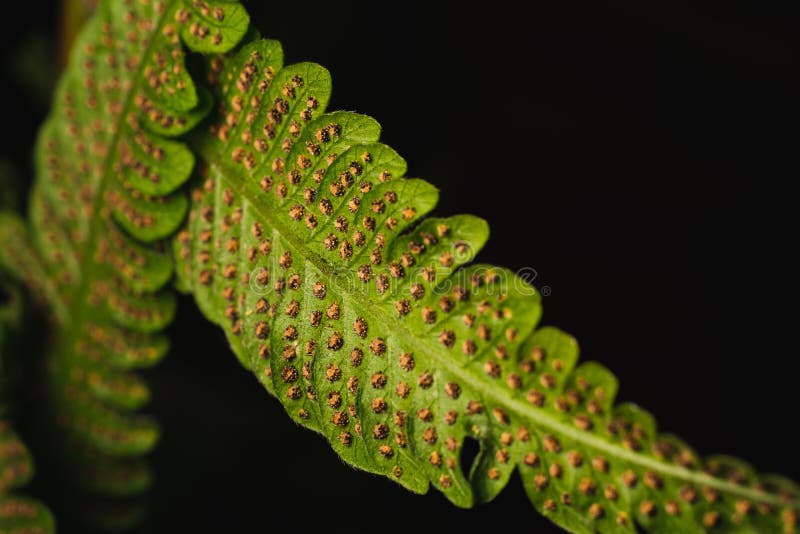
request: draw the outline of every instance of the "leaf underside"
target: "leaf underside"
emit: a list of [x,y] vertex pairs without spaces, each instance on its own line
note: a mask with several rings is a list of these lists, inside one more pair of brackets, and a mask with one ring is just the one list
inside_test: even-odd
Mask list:
[[36,177],[29,206],[30,225],[4,213],[0,241],[6,251],[1,263],[32,287],[40,299],[47,301],[57,330],[47,365],[49,408],[60,429],[56,436],[70,462],[64,466],[82,488],[114,495],[140,494],[150,483],[150,471],[141,457],[155,445],[159,431],[154,419],[134,412],[149,402],[149,389],[133,370],[154,365],[167,351],[167,340],[161,331],[173,317],[176,302],[169,286],[173,266],[166,239],[180,226],[189,204],[180,186],[189,178],[196,158],[180,137],[194,127],[211,109],[211,96],[193,82],[186,64],[186,49],[203,53],[222,53],[234,47],[248,29],[249,17],[237,0],[101,0],[95,16],[85,25],[73,48],[69,64],[58,85],[51,113],[40,132],[36,150]]
[[[237,357],[282,404],[295,421],[324,435],[341,458],[357,468],[384,475],[420,494],[433,485],[456,505],[465,507],[494,499],[516,469],[535,508],[559,525],[574,532],[636,532],[635,524],[656,532],[795,531],[799,488],[785,478],[759,475],[741,461],[727,457],[701,458],[677,437],[657,433],[653,417],[634,405],[613,403],[618,386],[615,377],[597,362],[578,363],[578,346],[572,337],[554,328],[537,326],[541,313],[539,292],[506,269],[469,263],[488,238],[488,225],[476,217],[423,218],[437,203],[438,191],[425,181],[403,177],[407,166],[398,154],[378,141],[380,128],[372,118],[348,112],[324,113],[332,85],[327,70],[309,62],[283,67],[281,44],[263,39],[246,44],[235,56],[212,58],[207,75],[221,104],[207,135],[195,137],[203,168],[191,194],[189,218],[174,242],[179,288],[192,293],[204,314],[224,330]],[[481,451],[467,473],[460,468],[459,456],[466,439],[478,440]]]

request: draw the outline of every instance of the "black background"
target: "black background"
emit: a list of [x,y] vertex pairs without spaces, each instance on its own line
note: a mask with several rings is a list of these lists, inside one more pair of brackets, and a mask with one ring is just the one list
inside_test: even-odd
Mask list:
[[[796,437],[796,206],[792,185],[796,179],[797,123],[790,110],[798,96],[798,11],[761,2],[748,5],[696,0],[488,3],[483,6],[346,1],[325,3],[245,1],[263,35],[282,40],[288,61],[314,60],[330,68],[335,83],[331,109],[355,110],[375,116],[384,126],[383,139],[407,158],[410,175],[427,178],[443,192],[436,214],[475,213],[491,222],[492,238],[478,259],[516,269],[528,266],[538,271],[537,285],[552,289],[544,301],[544,322],[566,329],[580,340],[584,358],[601,360],[621,378],[621,400],[633,400],[657,414],[661,429],[683,436],[702,453],[724,452],[747,458],[760,469],[800,477]],[[164,425],[163,440],[153,456],[158,476],[148,528],[156,532],[270,532],[279,519],[299,532],[320,528],[430,531],[488,524],[547,532],[551,527],[531,509],[516,478],[494,503],[471,510],[457,510],[435,492],[420,498],[389,481],[349,469],[317,435],[297,428],[229,353],[222,333],[204,322],[189,300],[183,300],[173,329],[174,349],[165,362],[148,374],[154,389],[152,408]],[[7,69],[30,32],[52,33],[57,15],[52,2],[28,2],[1,34],[4,57],[2,149],[27,174],[36,127],[45,111]],[[34,490],[50,495],[53,489],[40,479]]]

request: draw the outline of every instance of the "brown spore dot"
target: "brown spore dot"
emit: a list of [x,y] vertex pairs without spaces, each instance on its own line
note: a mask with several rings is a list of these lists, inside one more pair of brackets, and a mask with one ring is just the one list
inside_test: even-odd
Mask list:
[[635,486],[638,481],[638,477],[632,470],[628,470],[623,473],[622,478],[623,483],[626,487],[631,488]]
[[[425,290],[424,285],[417,283],[411,285],[409,291],[414,300],[418,300],[422,299],[425,295]],[[434,321],[435,319],[435,313],[434,315]]]
[[363,352],[360,348],[356,347],[351,351],[350,355],[350,359],[351,363],[354,367],[358,367],[362,363],[363,357]]
[[422,435],[422,439],[429,444],[434,444],[437,440],[437,433],[435,427],[428,427],[423,431]]
[[284,382],[289,383],[295,382],[298,378],[299,374],[295,366],[291,365],[284,367],[281,373],[281,377]]
[[411,353],[401,353],[399,357],[399,364],[402,369],[406,371],[410,371],[414,369],[415,365],[415,361]]
[[328,394],[327,403],[330,407],[335,409],[340,407],[342,403],[342,399],[340,393],[335,391],[333,391]]
[[377,290],[379,294],[384,294],[388,290],[389,284],[389,279],[385,274],[381,274],[376,277],[375,285]]
[[445,386],[445,391],[448,396],[453,399],[458,399],[459,395],[460,397],[461,390],[460,386],[454,382],[448,382]]
[[284,346],[284,348],[282,352],[282,356],[285,360],[290,361],[297,357],[297,347],[293,344],[289,344]]
[[405,271],[401,264],[397,262],[391,262],[388,266],[389,274],[394,278],[401,278],[405,276]]
[[356,393],[358,389],[359,381],[358,383],[358,378],[354,376],[352,376],[348,378],[347,383],[347,388],[350,393]]
[[496,451],[495,456],[498,462],[505,464],[508,463],[508,462],[510,458],[510,454],[508,450],[502,449]]
[[496,421],[500,424],[508,424],[510,420],[508,415],[505,411],[500,408],[495,408],[491,411]]
[[478,337],[485,341],[489,341],[491,337],[491,330],[487,325],[482,323],[478,327],[477,331]]
[[592,479],[588,478],[584,478],[580,480],[578,487],[579,491],[585,495],[591,495],[595,493],[596,489],[596,484]]
[[467,402],[466,410],[468,415],[475,415],[479,414],[483,412],[483,406],[480,401],[475,400],[471,400]]
[[267,322],[263,321],[258,321],[255,326],[255,336],[259,339],[267,339],[269,332],[269,326]]
[[650,500],[643,500],[640,506],[639,510],[641,514],[648,517],[652,517],[656,512],[656,506],[654,502]]
[[300,305],[298,301],[293,300],[286,306],[285,311],[286,315],[293,318],[299,314],[300,309]]
[[339,350],[343,346],[344,342],[343,336],[339,332],[335,332],[328,338],[327,345],[328,349],[333,350]]
[[344,411],[338,411],[333,414],[331,421],[334,425],[342,427],[346,427],[349,421],[349,417]]
[[743,499],[741,499],[736,501],[735,505],[735,509],[738,514],[743,515],[747,515],[753,510],[753,506],[751,502]]
[[372,412],[378,414],[383,413],[387,410],[388,406],[387,402],[380,396],[372,401],[371,406]]
[[535,467],[539,465],[539,458],[537,454],[532,452],[528,452],[524,457],[523,460],[526,465],[530,467]]
[[602,518],[604,515],[604,510],[602,506],[598,503],[593,503],[589,508],[589,513],[592,518],[596,520]]
[[678,504],[674,501],[670,500],[665,503],[664,506],[665,511],[668,515],[675,516],[680,515],[680,509]]
[[580,414],[575,417],[573,421],[576,427],[582,430],[589,430],[593,427],[593,423],[591,419],[586,415]]
[[540,376],[540,384],[547,389],[551,389],[555,387],[556,382],[553,376],[548,373],[545,373]]
[[484,363],[484,370],[487,375],[493,378],[498,378],[501,374],[501,367],[494,361],[489,360]]
[[342,373],[340,368],[335,364],[332,363],[327,365],[326,372],[326,379],[331,382],[338,381],[341,377]]
[[364,264],[358,267],[357,274],[359,278],[362,282],[369,282],[372,276],[372,271],[370,265]]
[[374,338],[370,343],[369,347],[372,353],[378,356],[382,356],[386,351],[386,342],[381,338]]
[[314,283],[312,291],[315,297],[320,299],[324,299],[327,293],[325,283],[318,281]]
[[559,479],[562,477],[563,473],[563,469],[561,465],[556,463],[555,463],[550,465],[548,471],[551,477]]
[[715,527],[719,524],[720,516],[719,512],[713,511],[705,512],[702,518],[703,525],[707,528],[711,528]]
[[432,374],[428,371],[424,371],[419,377],[418,381],[418,385],[423,389],[429,389],[432,385],[434,380]]
[[608,461],[604,458],[599,456],[597,456],[592,459],[592,465],[594,469],[603,473],[607,473],[609,469],[609,465]]
[[421,316],[423,321],[427,324],[432,324],[436,322],[437,315],[435,310],[430,307],[426,306],[421,309]]
[[679,491],[679,495],[681,499],[690,504],[693,504],[697,499],[697,492],[693,487],[689,486],[682,486]]
[[456,340],[456,334],[451,330],[442,330],[442,332],[439,336],[439,343],[440,343],[449,349],[451,347],[452,347]]
[[355,332],[359,337],[364,338],[367,336],[368,328],[367,322],[364,318],[360,317],[354,321],[353,326]]
[[332,302],[328,307],[326,311],[326,315],[328,319],[333,320],[338,320],[341,314],[341,310],[340,306],[338,302]]
[[561,446],[557,438],[551,435],[546,435],[543,439],[543,446],[547,452],[560,452]]
[[582,456],[578,451],[574,450],[570,450],[567,454],[567,459],[569,464],[573,467],[579,467],[583,464],[583,460]]
[[604,495],[608,500],[612,501],[616,501],[618,497],[618,490],[614,485],[610,484],[606,486],[604,491]]
[[371,376],[370,382],[373,388],[378,389],[383,389],[387,382],[387,378],[384,373],[379,371],[375,373]]
[[400,299],[395,304],[395,308],[399,316],[405,316],[410,312],[411,308],[410,303],[408,299]]
[[338,243],[338,237],[331,233],[324,238],[323,243],[324,247],[329,250],[333,250],[337,247]]
[[477,351],[477,346],[474,340],[470,339],[466,339],[462,344],[462,353],[465,355],[470,356],[474,355]]
[[720,497],[720,492],[714,488],[709,487],[705,487],[703,490],[704,497],[706,501],[710,503],[714,503],[718,501]]
[[645,475],[644,480],[645,485],[649,488],[657,490],[663,488],[663,482],[661,478],[655,473],[649,470]]
[[407,398],[410,392],[410,386],[405,381],[400,381],[397,385],[395,391],[398,396],[403,399]]
[[380,423],[373,426],[372,434],[374,439],[378,440],[382,440],[387,438],[389,434],[389,430],[388,426],[382,423]]
[[292,341],[296,340],[298,336],[297,328],[293,325],[288,325],[284,331],[283,336],[284,339]]

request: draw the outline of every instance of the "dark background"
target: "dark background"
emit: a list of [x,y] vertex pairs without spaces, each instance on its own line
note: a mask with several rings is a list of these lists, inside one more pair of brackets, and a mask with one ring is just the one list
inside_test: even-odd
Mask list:
[[[790,111],[798,97],[798,7],[691,0],[488,3],[479,8],[460,5],[369,2],[265,2],[245,1],[263,35],[282,40],[288,61],[314,60],[330,68],[335,82],[331,109],[353,109],[376,117],[384,127],[383,139],[407,158],[410,175],[425,177],[443,191],[437,214],[475,213],[490,221],[493,237],[478,259],[518,269],[529,265],[538,272],[537,286],[550,286],[543,322],[561,327],[578,337],[584,358],[601,360],[621,378],[621,400],[633,400],[657,414],[661,429],[683,435],[701,453],[724,452],[750,459],[758,468],[800,478],[800,459],[795,451],[797,412],[796,210],[792,184],[796,179],[797,123]],[[279,517],[300,532],[318,528],[433,530],[491,525],[547,532],[550,526],[531,509],[516,478],[494,503],[467,511],[452,507],[438,493],[415,497],[389,481],[349,469],[315,434],[297,428],[233,358],[221,333],[203,321],[191,302],[184,300],[174,327],[174,351],[150,376],[154,390],[152,409],[164,424],[163,440],[152,457],[159,476],[149,528],[156,532],[269,532]],[[3,152],[27,176],[35,129],[46,111],[35,92],[14,74],[34,35],[41,35],[42,69],[53,56],[56,10],[53,1],[18,4],[23,12],[1,33],[3,56]],[[44,481],[34,488],[49,493]]]

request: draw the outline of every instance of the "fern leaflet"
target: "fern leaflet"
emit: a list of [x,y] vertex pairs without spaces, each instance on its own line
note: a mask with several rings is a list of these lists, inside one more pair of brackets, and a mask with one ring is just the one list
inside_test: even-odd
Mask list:
[[[637,406],[614,403],[618,381],[598,362],[578,363],[578,346],[572,337],[552,327],[537,327],[541,312],[539,293],[509,271],[495,266],[468,264],[489,237],[487,223],[475,217],[422,218],[437,204],[438,191],[424,180],[403,178],[407,165],[398,154],[378,141],[380,128],[372,118],[348,112],[324,113],[332,86],[326,69],[308,62],[284,67],[280,43],[264,40],[248,43],[235,56],[213,58],[208,73],[222,105],[207,135],[195,137],[203,165],[201,178],[192,193],[189,220],[174,242],[180,288],[193,294],[203,313],[224,330],[237,357],[285,407],[295,421],[326,436],[337,453],[355,467],[387,476],[415,492],[425,492],[431,484],[460,507],[492,500],[518,469],[533,505],[559,525],[574,532],[635,532],[636,524],[659,532],[702,532],[708,529],[795,530],[799,488],[784,478],[759,475],[743,462],[725,456],[702,459],[680,439],[657,432],[654,418]],[[480,442],[480,453],[467,474],[459,466],[460,451],[468,438]]]

